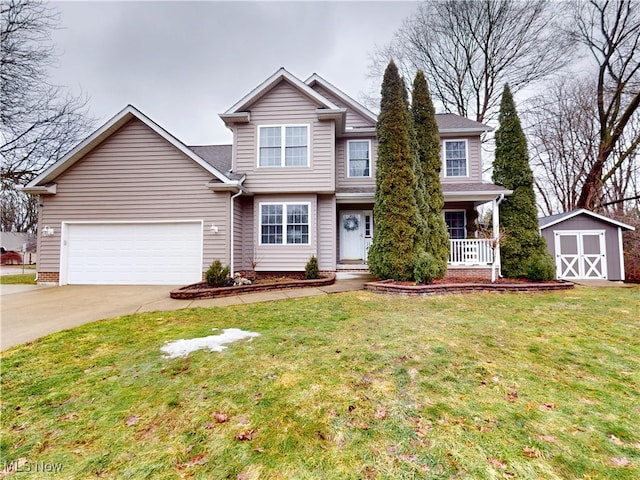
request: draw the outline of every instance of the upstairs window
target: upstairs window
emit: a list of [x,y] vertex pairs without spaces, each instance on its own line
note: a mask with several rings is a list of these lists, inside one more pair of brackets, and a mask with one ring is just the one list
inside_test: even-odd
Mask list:
[[298,244],[309,245],[309,209],[310,207],[308,203],[297,204],[291,203],[270,203],[268,204],[260,204],[260,243],[263,245],[283,245]]
[[309,150],[308,146],[309,140],[308,129],[308,125],[282,125],[280,126],[259,126],[258,131],[259,158],[258,161],[258,167],[305,167],[309,166]]
[[467,159],[467,140],[444,140],[445,177],[464,177],[468,176]]
[[450,239],[462,239],[466,238],[466,216],[465,211],[445,211],[444,215]]
[[371,177],[370,169],[370,141],[365,140],[363,141],[350,141],[347,143],[348,147],[348,177]]

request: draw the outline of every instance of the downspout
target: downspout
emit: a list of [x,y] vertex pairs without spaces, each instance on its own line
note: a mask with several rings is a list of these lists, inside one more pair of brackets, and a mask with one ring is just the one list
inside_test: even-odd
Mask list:
[[230,197],[230,259],[230,277],[233,278],[234,276],[234,214],[234,200],[243,194],[241,187],[238,192]]
[[499,194],[501,195],[494,200],[493,217],[493,231],[494,241],[496,241],[496,246],[494,252],[494,260],[491,271],[491,280],[493,284],[496,280],[495,273],[495,267],[498,266],[498,276],[502,278],[501,270],[500,253],[500,243],[499,220],[499,206],[503,201],[506,195],[502,194]]

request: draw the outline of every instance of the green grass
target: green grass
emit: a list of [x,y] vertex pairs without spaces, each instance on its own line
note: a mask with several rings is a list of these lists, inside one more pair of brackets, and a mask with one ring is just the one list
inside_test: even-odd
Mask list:
[[35,278],[36,276],[35,272],[33,273],[29,273],[13,275],[4,275],[0,276],[0,284],[8,285],[19,284],[31,284],[35,286],[36,282]]
[[[232,307],[140,314],[94,323],[2,353],[2,394],[1,461],[60,463],[63,471],[49,478],[356,479],[502,479],[640,479],[640,289],[598,289],[579,287],[572,291],[543,294],[481,294],[424,298],[403,298],[359,292]],[[211,335],[213,330],[233,327],[259,332],[261,336],[229,345],[224,352],[197,351],[186,358],[164,359],[159,349],[167,341]],[[10,478],[34,478],[26,471]],[[228,421],[219,423],[215,414],[228,416]]]

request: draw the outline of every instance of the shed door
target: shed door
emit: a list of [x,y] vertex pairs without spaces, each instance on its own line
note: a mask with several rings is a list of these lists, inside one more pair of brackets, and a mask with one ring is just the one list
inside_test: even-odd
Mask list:
[[605,231],[554,231],[556,258],[557,277],[561,279],[607,279],[606,258],[606,250]]
[[202,272],[202,252],[203,230],[202,221],[192,222],[66,224],[66,233],[63,233],[63,250],[61,270],[61,284],[88,284],[155,285],[182,285],[201,281]]

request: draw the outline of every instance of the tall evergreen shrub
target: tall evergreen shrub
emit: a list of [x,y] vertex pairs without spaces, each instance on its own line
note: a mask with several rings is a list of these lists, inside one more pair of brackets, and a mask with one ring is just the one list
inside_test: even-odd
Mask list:
[[500,221],[505,237],[501,245],[501,262],[503,275],[512,278],[527,276],[531,259],[548,255],[545,242],[539,233],[539,227],[533,181],[533,174],[530,167],[526,141],[509,87],[505,85],[500,106],[499,121],[500,125],[495,134],[496,151],[493,166],[493,182],[513,191],[513,194],[507,197],[500,206]]
[[425,204],[420,213],[426,226],[424,251],[431,254],[436,267],[436,278],[440,278],[446,274],[446,265],[449,253],[449,238],[446,224],[443,217],[442,210],[444,206],[444,200],[440,178],[441,162],[439,132],[435,116],[435,110],[424,74],[419,69],[414,80],[412,95],[412,108],[413,124],[417,145],[417,162],[423,181],[419,187],[423,189],[422,195],[425,199]]
[[370,272],[380,279],[409,280],[413,279],[413,271],[419,247],[416,237],[419,218],[415,195],[417,184],[414,171],[415,158],[412,151],[411,133],[411,122],[406,89],[395,64],[391,61],[385,71],[381,92],[381,107],[376,127],[378,142],[378,152],[374,214],[376,228],[368,259]]

